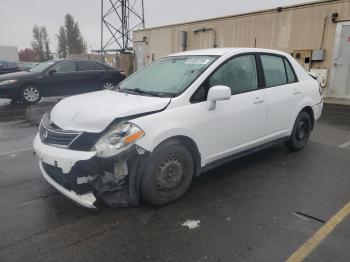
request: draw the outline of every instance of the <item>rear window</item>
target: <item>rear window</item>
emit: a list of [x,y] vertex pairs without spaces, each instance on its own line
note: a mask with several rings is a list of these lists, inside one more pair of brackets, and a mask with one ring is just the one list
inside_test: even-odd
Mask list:
[[99,70],[100,71],[104,69],[99,65],[97,65],[97,64],[93,62],[83,61],[79,61],[77,62],[78,70],[79,71],[95,71]]

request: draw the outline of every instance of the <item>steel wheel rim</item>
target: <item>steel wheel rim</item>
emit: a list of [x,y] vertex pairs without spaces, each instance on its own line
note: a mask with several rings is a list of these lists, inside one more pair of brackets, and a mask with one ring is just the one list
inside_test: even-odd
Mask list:
[[185,174],[185,170],[180,160],[174,157],[170,157],[164,161],[160,164],[156,171],[155,178],[155,184],[159,193],[167,193],[177,189],[181,184],[183,180]]
[[25,100],[30,102],[34,102],[38,100],[40,95],[39,90],[37,88],[33,87],[28,87],[24,89],[23,95]]
[[110,89],[114,88],[114,85],[112,83],[108,82],[109,83],[105,83],[103,86],[104,89]]

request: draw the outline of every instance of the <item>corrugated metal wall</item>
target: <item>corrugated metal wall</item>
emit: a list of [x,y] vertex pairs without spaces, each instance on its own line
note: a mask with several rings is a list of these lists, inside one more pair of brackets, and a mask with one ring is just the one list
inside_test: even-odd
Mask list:
[[312,68],[330,68],[332,61],[334,40],[335,36],[336,23],[331,20],[332,13],[339,12],[339,19],[350,19],[350,5],[349,0],[337,0],[335,1],[326,1],[284,8],[279,13],[276,9],[259,12],[240,15],[174,25],[148,29],[134,32],[134,41],[146,41],[146,50],[145,59],[146,63],[151,62],[152,58],[156,59],[168,54],[181,51],[180,40],[180,31],[188,31],[187,50],[214,47],[214,41],[215,35],[213,31],[199,32],[194,34],[194,31],[203,28],[213,28],[216,32],[216,41],[217,47],[259,47],[276,49],[292,53],[295,50],[301,50],[305,49],[309,50],[321,48],[322,39],[325,17],[326,19],[326,25],[323,44],[322,48],[326,49],[326,56],[324,62],[313,62]]

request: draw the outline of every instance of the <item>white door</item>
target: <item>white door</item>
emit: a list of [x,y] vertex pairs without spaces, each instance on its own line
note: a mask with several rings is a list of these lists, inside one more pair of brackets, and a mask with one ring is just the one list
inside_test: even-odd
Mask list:
[[134,43],[134,44],[136,60],[136,69],[138,70],[145,66],[145,42],[138,42]]
[[211,87],[217,85],[224,85],[231,88],[232,95],[230,100],[222,101],[218,101],[214,110],[208,111],[206,102],[202,102],[191,106],[194,111],[195,115],[201,115],[201,119],[194,121],[195,128],[200,137],[204,148],[206,158],[205,162],[208,163],[234,153],[242,151],[258,144],[261,138],[265,136],[266,112],[264,90],[258,89],[258,80],[255,55],[243,55],[233,58],[224,64],[213,74],[207,80],[203,85],[203,87],[194,94],[200,97],[202,90],[207,90]]
[[338,54],[336,58],[335,64],[334,89],[334,96],[341,98],[350,98],[350,25],[342,25],[339,45]]
[[265,92],[267,103],[267,135],[273,138],[280,136],[284,136],[288,134],[292,116],[301,98],[301,90],[293,69],[287,59],[280,56],[272,55],[260,55],[265,81]]

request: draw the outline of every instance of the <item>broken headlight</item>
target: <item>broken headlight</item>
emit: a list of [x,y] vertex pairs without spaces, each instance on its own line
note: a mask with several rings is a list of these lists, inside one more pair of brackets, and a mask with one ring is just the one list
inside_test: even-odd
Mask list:
[[111,128],[98,140],[93,149],[95,151],[97,151],[97,156],[103,158],[108,158],[116,155],[128,149],[139,139],[145,134],[144,131],[137,126],[131,123],[127,122],[123,122]]

